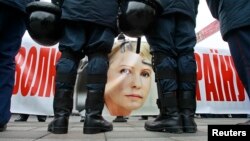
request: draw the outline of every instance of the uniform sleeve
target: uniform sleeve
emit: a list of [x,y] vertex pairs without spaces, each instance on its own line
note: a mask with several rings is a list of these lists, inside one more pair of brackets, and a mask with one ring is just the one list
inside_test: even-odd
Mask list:
[[208,7],[213,17],[217,19],[219,18],[218,15],[219,15],[218,12],[220,0],[206,0]]
[[198,10],[199,0],[196,0],[195,3],[195,14],[197,15],[198,14]]

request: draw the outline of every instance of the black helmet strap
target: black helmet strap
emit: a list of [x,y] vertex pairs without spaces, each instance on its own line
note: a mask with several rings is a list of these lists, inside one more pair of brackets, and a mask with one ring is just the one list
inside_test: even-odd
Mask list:
[[137,38],[137,42],[136,53],[139,54],[140,53],[141,39],[141,37],[139,37]]

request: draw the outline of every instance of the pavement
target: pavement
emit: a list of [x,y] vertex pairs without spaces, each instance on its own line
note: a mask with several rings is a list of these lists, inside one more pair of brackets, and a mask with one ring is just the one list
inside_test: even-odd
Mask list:
[[[198,131],[195,133],[186,133],[178,134],[162,132],[155,132],[145,131],[144,126],[145,120],[140,120],[140,117],[134,116],[129,117],[127,122],[120,123],[116,122],[113,122],[113,131],[109,132],[94,134],[83,134],[83,123],[80,122],[80,116],[71,116],[69,123],[69,130],[67,134],[53,134],[47,131],[47,127],[49,122],[53,120],[53,117],[48,117],[46,122],[38,122],[36,116],[30,116],[27,122],[14,122],[18,115],[13,115],[9,123],[8,122],[7,130],[3,132],[0,132],[0,141],[65,141],[63,140],[71,141],[204,141],[208,140],[208,125],[213,125],[211,124],[220,125],[235,124],[249,120],[245,118],[194,118],[198,126]],[[115,117],[105,117],[108,121],[112,122]],[[149,117],[148,121],[149,120],[153,120],[153,117]]]

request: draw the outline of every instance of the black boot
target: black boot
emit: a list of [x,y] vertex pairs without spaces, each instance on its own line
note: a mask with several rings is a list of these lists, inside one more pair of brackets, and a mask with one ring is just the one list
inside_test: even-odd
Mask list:
[[127,119],[123,116],[118,116],[112,121],[115,122],[127,122]]
[[165,132],[176,133],[182,133],[182,128],[181,119],[179,113],[178,114],[177,100],[175,92],[168,92],[166,93],[161,95],[159,99],[157,100],[157,104],[160,111],[160,113],[157,118],[153,121],[147,121],[145,124],[145,129],[149,131]]
[[187,133],[195,133],[197,130],[197,124],[195,122],[194,118],[196,107],[196,101],[195,92],[193,91],[179,91],[178,96],[179,109],[182,120],[183,127],[183,131]]
[[85,116],[81,116],[80,122],[84,122],[85,120]]
[[102,90],[88,90],[87,94],[86,105],[86,110],[84,126],[83,131],[84,134],[94,134],[103,132],[112,131],[113,129],[113,125],[107,121],[102,117],[102,111],[104,107],[104,99],[103,94],[104,96],[104,91]]
[[54,110],[54,119],[48,126],[48,131],[53,133],[56,134],[66,134],[68,131],[68,127],[69,117],[72,111],[73,105],[73,92],[72,90],[62,89],[58,89],[55,94],[53,106]]
[[45,122],[47,117],[42,115],[37,115],[37,118],[39,122]]
[[0,125],[0,132],[2,132],[6,131],[7,128],[7,124],[3,124],[5,125]]
[[19,117],[15,120],[13,121],[18,122],[26,122],[29,116],[29,114],[19,114]]
[[142,115],[140,119],[138,120],[148,120],[148,116],[146,115]]

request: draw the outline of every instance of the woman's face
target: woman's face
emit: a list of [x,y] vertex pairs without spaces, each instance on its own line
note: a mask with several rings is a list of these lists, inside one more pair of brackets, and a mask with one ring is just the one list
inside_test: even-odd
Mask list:
[[126,51],[122,53],[119,50],[113,57],[110,62],[110,66],[108,72],[108,78],[105,91],[105,102],[109,110],[111,110],[110,106],[116,106],[116,109],[120,107],[120,109],[131,111],[140,108],[144,103],[148,95],[150,88],[151,84],[151,80],[152,68],[149,64],[149,60],[144,60],[140,55],[130,51]]

